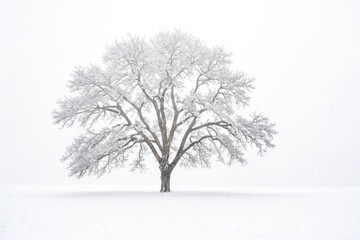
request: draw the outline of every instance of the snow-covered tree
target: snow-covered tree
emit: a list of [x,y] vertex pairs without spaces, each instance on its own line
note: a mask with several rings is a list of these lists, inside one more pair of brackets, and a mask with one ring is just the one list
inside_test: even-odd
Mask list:
[[53,112],[55,123],[64,126],[71,126],[77,122],[86,129],[67,149],[62,160],[67,161],[70,174],[79,178],[87,174],[101,175],[129,163],[131,170],[145,170],[144,159],[153,156],[159,165],[161,176],[161,192],[170,192],[170,176],[173,170],[178,164],[189,167],[210,166],[210,160],[215,156],[221,162],[230,165],[234,162],[245,163],[244,152],[248,145],[254,145],[261,155],[273,146],[272,141],[275,132],[273,123],[261,114],[252,114],[248,118],[244,118],[244,109],[249,103],[249,94],[253,88],[253,79],[247,77],[244,73],[230,69],[231,55],[221,47],[207,47],[198,39],[179,30],[171,32],[160,32],[149,40],[136,36],[130,36],[108,47],[103,57],[103,65],[92,65],[85,67],[76,67],[69,82],[70,96],[60,101],[58,109]]

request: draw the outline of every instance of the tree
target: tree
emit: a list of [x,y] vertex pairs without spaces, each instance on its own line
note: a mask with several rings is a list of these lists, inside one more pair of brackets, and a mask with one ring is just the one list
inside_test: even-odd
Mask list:
[[230,70],[230,54],[220,47],[209,48],[198,39],[179,30],[171,32],[160,32],[148,41],[144,38],[129,35],[127,38],[108,47],[103,57],[104,66],[92,65],[85,67],[75,67],[68,86],[73,94],[58,103],[58,109],[53,111],[54,122],[63,126],[71,126],[77,122],[86,129],[68,148],[62,159],[68,162],[69,175],[80,178],[86,174],[93,174],[99,176],[115,168],[124,166],[126,162],[130,162],[131,170],[145,170],[144,161],[150,154],[157,160],[161,174],[161,192],[170,192],[170,177],[173,170],[178,164],[190,167],[204,166],[209,168],[211,156],[217,155],[218,160],[229,165],[235,162],[246,163],[243,152],[250,145],[254,145],[262,155],[269,148],[274,147],[272,140],[275,134],[274,125],[269,119],[260,114],[252,114],[248,119],[239,114],[249,103],[249,94],[253,88],[253,79],[248,77],[242,72]]

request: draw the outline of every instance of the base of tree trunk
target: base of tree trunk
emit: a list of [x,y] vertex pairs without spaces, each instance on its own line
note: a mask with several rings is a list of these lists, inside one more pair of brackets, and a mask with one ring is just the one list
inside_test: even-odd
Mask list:
[[170,173],[166,172],[162,172],[161,175],[161,188],[160,192],[170,192]]

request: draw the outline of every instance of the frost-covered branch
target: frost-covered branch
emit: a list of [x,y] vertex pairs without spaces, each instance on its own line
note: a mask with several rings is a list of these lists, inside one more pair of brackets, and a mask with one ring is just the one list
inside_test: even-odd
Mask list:
[[237,161],[245,163],[244,152],[249,145],[255,146],[261,155],[273,146],[273,140],[275,124],[260,114],[254,114],[249,117],[239,116],[239,111],[249,105],[254,79],[241,72],[231,70],[231,55],[221,47],[208,47],[200,40],[179,30],[171,32],[161,32],[150,39],[130,35],[108,47],[103,57],[104,65],[76,66],[68,85],[71,94],[58,102],[58,109],[53,111],[54,122],[64,127],[78,124],[86,129],[84,133],[78,137],[65,153],[63,160],[69,163],[70,175],[81,177],[85,174],[94,174],[99,176],[115,167],[119,167],[129,163],[130,169],[146,169],[145,160],[151,156],[158,162],[164,181],[179,162],[186,166],[210,166],[211,156],[218,156],[219,160],[227,164]]

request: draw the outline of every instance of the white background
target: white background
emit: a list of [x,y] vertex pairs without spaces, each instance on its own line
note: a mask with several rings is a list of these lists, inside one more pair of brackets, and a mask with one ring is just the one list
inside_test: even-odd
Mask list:
[[204,40],[209,46],[220,45],[233,53],[234,68],[245,71],[248,75],[256,78],[251,108],[268,116],[277,123],[278,134],[274,140],[277,147],[261,158],[251,151],[248,155],[249,163],[246,167],[236,165],[231,168],[215,164],[211,170],[197,169],[190,171],[178,168],[173,173],[172,185],[271,186],[360,186],[360,93],[360,1],[189,1],[50,1],[0,0],[0,184],[97,184],[148,185],[159,184],[159,176],[154,159],[148,158],[149,174],[130,174],[127,169],[121,169],[99,179],[90,176],[80,180],[67,178],[66,164],[59,162],[61,155],[80,130],[75,128],[60,130],[52,124],[51,112],[56,106],[56,101],[68,94],[66,85],[74,65],[86,65],[90,63],[100,63],[105,47],[129,33],[151,36],[159,31],[180,28]]

